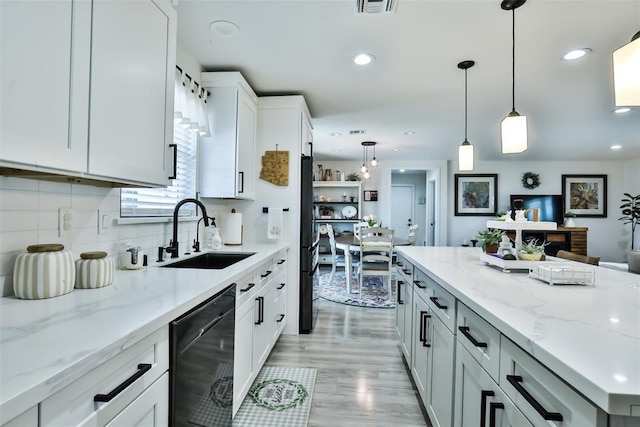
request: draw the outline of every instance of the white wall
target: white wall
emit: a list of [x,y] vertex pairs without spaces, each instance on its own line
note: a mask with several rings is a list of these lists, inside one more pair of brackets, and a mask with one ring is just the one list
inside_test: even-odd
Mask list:
[[[619,216],[619,202],[626,186],[625,181],[632,178],[633,165],[628,165],[629,177],[625,177],[625,166],[620,162],[546,162],[494,161],[490,162],[476,162],[473,173],[498,173],[498,210],[508,210],[510,194],[562,194],[562,174],[606,174],[608,187],[607,218],[576,218],[577,226],[588,227],[588,255],[600,257],[602,261],[611,261],[620,262],[625,260],[625,247],[629,237],[625,235]],[[486,221],[489,217],[453,216],[454,175],[457,169],[455,165],[449,175],[450,189],[450,205],[451,219],[449,225],[449,241],[451,245],[460,245],[463,240],[469,240],[480,230],[486,228]],[[525,189],[521,183],[522,174],[529,171],[540,174],[540,186],[534,190]]]

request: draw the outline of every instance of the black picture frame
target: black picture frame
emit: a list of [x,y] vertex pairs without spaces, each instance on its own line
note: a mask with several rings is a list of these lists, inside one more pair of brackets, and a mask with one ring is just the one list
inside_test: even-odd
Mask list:
[[497,213],[497,193],[498,174],[455,174],[454,197],[455,210],[454,210],[455,216],[495,216]]
[[364,193],[364,201],[368,201],[377,202],[378,200],[378,191],[376,190],[365,190]]
[[562,174],[562,195],[564,210],[565,213],[570,211],[577,217],[607,217],[607,174]]

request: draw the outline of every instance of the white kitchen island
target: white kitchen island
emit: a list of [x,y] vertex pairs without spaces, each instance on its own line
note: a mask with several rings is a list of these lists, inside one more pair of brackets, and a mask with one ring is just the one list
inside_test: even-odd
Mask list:
[[[577,400],[584,401],[586,408],[594,408],[588,425],[603,426],[640,426],[640,275],[595,267],[595,286],[565,285],[553,286],[529,277],[527,273],[505,273],[480,261],[480,248],[444,247],[398,247],[399,256],[414,267],[413,281],[417,279],[413,299],[429,280],[434,280],[436,288],[451,296],[448,310],[457,310],[457,323],[449,330],[457,337],[455,378],[452,383],[454,389],[452,407],[456,425],[469,425],[460,421],[460,402],[464,397],[461,387],[466,379],[465,361],[458,360],[469,355],[476,357],[484,375],[486,371],[528,419],[527,411],[534,412],[521,394],[515,393],[505,379],[504,370],[521,369],[516,356],[512,361],[504,348],[527,359],[521,366],[531,366],[532,382],[540,382],[534,385],[544,388],[543,376],[549,374],[549,379],[575,394]],[[478,318],[486,330],[472,325],[469,332],[481,341],[490,343],[485,347],[474,347],[460,331],[461,321]],[[565,405],[533,389],[532,393],[546,408]],[[563,422],[546,421],[550,425],[567,426],[577,424],[565,415]],[[488,417],[490,410],[500,412],[496,406],[481,408],[479,402],[477,410]],[[493,372],[489,361],[492,355],[496,360]],[[405,281],[412,280],[405,274],[411,269],[404,265]],[[491,341],[491,329],[496,331],[495,344]],[[494,345],[496,353],[487,351]],[[534,426],[543,423],[531,420]],[[484,395],[481,403],[489,402]],[[413,361],[407,360],[410,367]]]
[[[261,268],[274,269],[274,277],[279,269],[284,269],[284,259],[288,244],[279,242],[274,244],[261,244],[227,247],[219,252],[254,252],[255,254],[229,267],[220,270],[175,268],[163,268],[153,265],[139,271],[117,270],[113,284],[100,289],[74,289],[71,293],[54,298],[41,300],[20,300],[13,297],[0,298],[0,425],[22,415],[35,422],[13,421],[14,426],[47,425],[44,402],[71,385],[80,383],[88,375],[133,348],[148,342],[151,354],[146,356],[154,366],[165,363],[168,357],[167,326],[174,319],[236,282],[238,290],[237,304],[252,296],[250,292],[241,293],[244,281],[255,273],[260,277]],[[55,411],[75,411],[64,405],[51,405]],[[89,393],[90,387],[85,384],[91,407],[89,411],[93,410],[93,394]],[[158,420],[159,425],[165,425],[169,421],[165,418]],[[154,335],[161,337],[155,341],[149,341]],[[254,290],[261,287],[257,283]],[[101,408],[98,404],[98,417]]]

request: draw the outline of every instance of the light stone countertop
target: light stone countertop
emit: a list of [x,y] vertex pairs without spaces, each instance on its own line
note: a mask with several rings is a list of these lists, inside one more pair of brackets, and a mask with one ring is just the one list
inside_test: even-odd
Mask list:
[[[499,269],[485,265],[480,259],[481,248],[445,247],[398,247],[396,250],[422,269],[447,290],[570,385],[609,414],[640,416],[640,275],[576,263],[572,265],[595,268],[595,286],[563,285],[553,286],[529,277],[526,272],[504,273]],[[562,259],[563,264],[572,263]]]
[[289,245],[281,242],[271,244],[260,244],[226,247],[216,252],[257,252],[253,255],[223,270],[172,268],[157,268],[150,260],[150,266],[142,270],[116,270],[114,284],[98,289],[75,289],[68,294],[50,299],[36,300],[21,300],[14,297],[0,298],[0,424],[5,423],[84,375],[91,370],[228,286]]

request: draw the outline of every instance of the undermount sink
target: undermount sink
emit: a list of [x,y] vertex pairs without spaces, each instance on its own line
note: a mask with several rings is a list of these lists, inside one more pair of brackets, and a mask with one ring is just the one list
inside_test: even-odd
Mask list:
[[161,267],[168,268],[182,268],[205,269],[223,269],[243,260],[248,257],[254,255],[254,253],[225,253],[209,252],[191,258],[174,262]]

